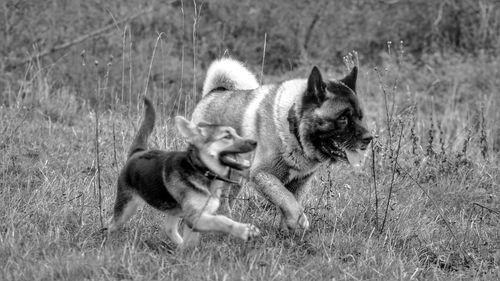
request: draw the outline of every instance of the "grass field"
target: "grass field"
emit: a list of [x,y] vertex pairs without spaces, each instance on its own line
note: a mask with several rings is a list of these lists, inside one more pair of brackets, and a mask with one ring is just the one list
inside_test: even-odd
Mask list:
[[[499,5],[485,1],[442,1],[433,1],[433,6],[419,0],[418,13],[412,13],[409,2],[383,1],[352,8],[347,2],[330,7],[329,1],[311,1],[293,8],[305,13],[303,18],[284,1],[234,4],[223,0],[201,11],[204,3],[177,1],[152,4],[148,12],[135,11],[143,1],[97,1],[69,1],[66,6],[18,1],[0,6],[9,10],[1,33],[7,36],[0,44],[0,86],[0,280],[500,280],[500,61],[492,50],[496,46]],[[231,45],[237,54],[248,53],[250,58],[241,57],[267,83],[308,75],[314,63],[335,79],[346,73],[337,49],[363,43],[357,89],[375,138],[362,171],[354,171],[346,164],[324,166],[314,178],[305,204],[305,210],[312,228],[287,235],[281,233],[276,209],[251,189],[243,188],[231,216],[238,221],[254,223],[263,235],[246,243],[223,234],[203,234],[198,247],[179,252],[161,229],[163,215],[146,206],[120,232],[107,237],[101,230],[111,216],[117,176],[142,116],[141,96],[146,94],[156,103],[158,123],[150,140],[151,147],[176,151],[186,146],[171,123],[176,114],[188,116],[198,100],[208,57],[223,55]],[[422,53],[406,54],[404,43],[387,43],[382,38],[392,37],[400,27],[411,37],[414,25],[424,20],[432,24],[410,47]],[[462,41],[450,37],[458,49],[446,49],[448,37],[457,28],[462,28]],[[388,6],[399,22],[374,23],[388,17],[380,7]],[[433,40],[444,50],[426,53],[426,39]],[[38,52],[44,46],[48,53],[23,62],[24,55]],[[114,18],[112,13],[136,18],[121,29],[125,16]],[[351,36],[340,45],[331,44],[331,38]],[[233,19],[228,28],[209,21]],[[479,21],[478,33],[464,28]],[[455,10],[471,12],[454,20]],[[234,18],[230,12],[234,10],[249,16]],[[371,21],[363,22],[358,14],[369,14]],[[439,6],[439,15],[425,16]],[[372,58],[384,44],[387,50]],[[155,34],[156,28],[164,28],[166,33]],[[443,24],[461,20],[457,26]],[[284,14],[272,5],[282,5]],[[481,7],[481,14],[469,7]],[[407,15],[414,16],[403,26]],[[301,42],[310,42],[308,51]],[[343,21],[351,30],[339,25]]]
[[[80,100],[63,88],[55,92],[49,92],[50,77],[41,71],[29,81],[30,89],[24,97],[17,96],[15,104],[1,109],[0,127],[2,152],[0,206],[0,280],[354,280],[498,280],[500,276],[500,208],[498,143],[498,104],[493,91],[471,101],[457,95],[453,101],[437,103],[441,107],[427,108],[430,103],[412,82],[420,78],[404,77],[413,73],[410,65],[390,60],[378,70],[362,68],[359,84],[370,126],[378,136],[362,172],[355,172],[345,164],[327,166],[314,178],[312,191],[306,202],[306,212],[311,222],[311,230],[286,236],[278,232],[278,218],[273,207],[251,190],[245,189],[233,212],[234,219],[256,224],[262,231],[262,237],[246,243],[220,234],[204,234],[198,247],[184,252],[176,251],[161,229],[162,215],[147,206],[136,215],[121,233],[107,237],[101,233],[101,223],[109,218],[114,196],[117,173],[125,158],[125,153],[140,120],[142,106],[115,102],[99,109]],[[167,106],[159,108],[159,121],[150,146],[166,149],[180,149],[185,145],[171,125]],[[442,69],[442,82],[459,72]],[[497,67],[491,63],[474,61],[478,67]],[[104,76],[95,92],[105,91]],[[96,136],[98,136],[99,167],[96,160]],[[474,87],[475,80],[461,87]],[[452,85],[441,89],[453,91]],[[444,92],[441,97],[454,93]],[[455,102],[460,98],[467,102]]]

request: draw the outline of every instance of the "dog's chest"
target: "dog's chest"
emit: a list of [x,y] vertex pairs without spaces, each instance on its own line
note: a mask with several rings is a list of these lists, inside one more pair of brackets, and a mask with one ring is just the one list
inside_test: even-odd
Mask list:
[[220,201],[219,197],[209,197],[206,203],[206,205],[205,209],[207,213],[214,214],[218,209],[220,205]]
[[219,208],[220,204],[220,199],[222,191],[223,184],[219,181],[212,181],[206,186],[196,181],[190,182],[199,190],[204,190],[206,194],[198,200],[197,204],[204,207],[204,210],[209,213],[213,213]]
[[288,175],[288,182],[294,181],[294,180],[298,179],[302,179],[308,177],[317,170],[317,166],[316,166],[313,168],[302,170],[290,169]]
[[279,154],[271,159],[268,158],[266,161],[260,161],[255,169],[259,170],[262,169],[272,174],[285,184],[300,179],[307,178],[317,170],[320,165],[316,163],[296,162],[290,161],[290,155]]

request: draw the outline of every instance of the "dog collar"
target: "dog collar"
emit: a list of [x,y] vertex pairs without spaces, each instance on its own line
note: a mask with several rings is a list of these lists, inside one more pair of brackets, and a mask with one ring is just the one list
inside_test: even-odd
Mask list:
[[[206,166],[202,164],[201,159],[198,158],[196,152],[197,148],[193,146],[189,146],[187,151],[188,153],[188,161],[191,166],[200,173],[204,176],[210,181],[214,180],[218,180],[226,182],[235,184],[239,184],[239,182],[230,179],[226,177],[221,176],[215,173],[210,170]],[[230,167],[229,173],[231,173],[231,169]]]
[[[235,184],[239,184],[239,182],[235,181],[225,177],[223,177],[219,175],[208,170],[204,172],[204,176],[208,178],[210,180],[214,180],[214,179],[230,183]],[[231,173],[231,169],[230,167],[229,173]]]
[[300,139],[298,122],[297,119],[295,112],[295,107],[294,109],[295,104],[289,109],[287,120],[289,124],[289,129],[291,134],[294,135],[301,149],[303,150],[303,147]]

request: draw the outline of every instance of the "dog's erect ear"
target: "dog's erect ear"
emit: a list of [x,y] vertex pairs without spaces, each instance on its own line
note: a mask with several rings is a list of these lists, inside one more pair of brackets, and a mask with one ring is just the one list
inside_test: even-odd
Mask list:
[[351,71],[347,76],[340,80],[340,81],[348,87],[355,92],[356,92],[356,83],[358,70],[357,66],[354,66]]
[[307,90],[304,96],[303,100],[303,104],[307,104],[312,103],[320,104],[324,100],[325,96],[325,89],[326,85],[323,81],[321,74],[318,68],[314,66],[309,76],[307,83]]
[[176,116],[175,119],[175,123],[178,130],[181,134],[184,137],[191,141],[192,140],[196,137],[199,136],[200,133],[197,126],[193,123],[181,116]]

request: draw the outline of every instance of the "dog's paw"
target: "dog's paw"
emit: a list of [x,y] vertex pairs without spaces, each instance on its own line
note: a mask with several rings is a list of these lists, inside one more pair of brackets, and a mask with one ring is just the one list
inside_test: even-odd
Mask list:
[[260,230],[255,226],[251,224],[245,224],[244,226],[245,228],[242,236],[240,237],[244,240],[247,241],[252,238],[260,235]]
[[309,229],[310,225],[306,215],[303,213],[298,213],[293,216],[291,216],[287,218],[282,218],[281,223],[281,229],[283,230],[287,230],[293,233],[293,232],[299,228],[306,230]]
[[306,215],[303,212],[299,217],[298,222],[298,226],[304,229],[305,230],[309,229],[310,224],[308,220]]

